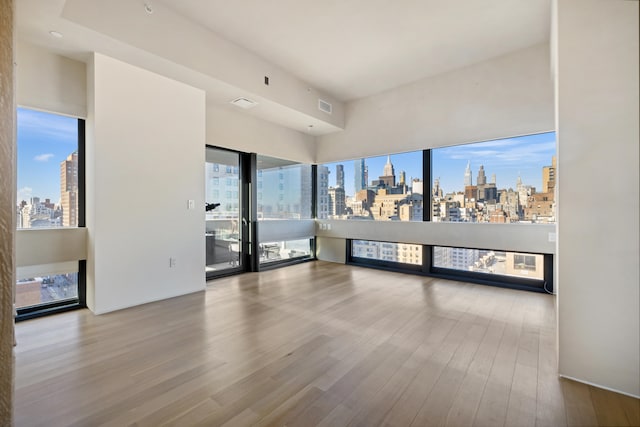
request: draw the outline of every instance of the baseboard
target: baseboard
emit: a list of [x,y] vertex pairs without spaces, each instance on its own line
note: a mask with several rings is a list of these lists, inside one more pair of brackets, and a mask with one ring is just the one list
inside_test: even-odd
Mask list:
[[565,375],[559,374],[559,377],[567,379],[588,385],[605,390],[613,392],[620,394],[637,399],[640,399],[640,396],[618,390],[608,387],[586,381]]

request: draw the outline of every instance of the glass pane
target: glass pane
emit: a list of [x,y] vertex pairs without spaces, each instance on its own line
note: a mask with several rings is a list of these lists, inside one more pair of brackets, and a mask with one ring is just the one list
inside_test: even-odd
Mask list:
[[220,271],[241,266],[242,261],[241,252],[241,194],[240,159],[239,154],[207,147],[205,169],[206,187],[206,272]]
[[64,300],[73,300],[78,298],[78,272],[73,273],[52,275],[22,279],[17,281],[16,286],[16,294],[15,298],[16,304],[16,308],[20,309]]
[[311,165],[303,164],[265,156],[257,156],[257,210],[258,220],[273,219],[308,219],[312,218],[311,207]]
[[446,247],[441,247],[435,246],[433,249],[433,266],[435,267],[475,272],[508,276],[521,277],[543,280],[544,276],[544,256],[539,254],[531,254],[489,250]]
[[547,133],[436,149],[432,150],[432,174],[433,178],[432,199],[432,221],[437,222],[474,222],[507,223],[523,222],[532,223],[555,223],[555,187],[557,168],[555,156],[556,151],[555,132]]
[[17,112],[17,228],[77,227],[78,221],[78,119],[20,108]]
[[423,221],[422,151],[363,159],[353,161],[318,165],[317,211],[318,219],[345,219],[399,221]]
[[398,243],[374,241],[360,240],[352,240],[351,253],[352,257],[399,263],[417,265],[422,265],[422,246],[413,244]]
[[260,263],[263,264],[277,261],[301,258],[305,258],[311,256],[311,239],[303,239],[301,240],[294,240],[275,242],[261,243],[259,246],[259,255]]

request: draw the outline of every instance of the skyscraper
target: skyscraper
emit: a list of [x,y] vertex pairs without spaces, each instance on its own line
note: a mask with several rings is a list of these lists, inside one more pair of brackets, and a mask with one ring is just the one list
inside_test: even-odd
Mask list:
[[388,156],[388,158],[383,170],[383,176],[395,176],[395,173],[393,165],[390,160],[390,156]]
[[379,179],[377,182],[379,186],[383,186],[389,188],[395,187],[396,183],[395,171],[393,165],[390,160],[390,156],[388,156],[387,162],[383,169],[383,175],[379,177]]
[[472,184],[472,172],[470,166],[470,162],[469,160],[465,170],[464,177],[464,185],[465,187],[473,185]]
[[336,166],[336,187],[345,188],[344,185],[344,166],[341,164],[337,165]]
[[75,152],[68,156],[66,160],[62,161],[60,165],[61,181],[61,193],[62,221],[62,225],[66,227],[76,227],[78,224],[78,154]]
[[330,210],[330,201],[328,193],[329,184],[328,186],[329,168],[323,165],[318,165],[317,172],[317,219],[324,219],[328,218]]
[[367,188],[367,183],[365,173],[365,159],[354,160],[354,190],[356,193],[361,190]]
[[483,165],[480,165],[477,178],[477,185],[479,186],[486,185],[486,178]]
[[345,203],[345,193],[343,188],[339,187],[331,187],[328,189],[329,203],[329,215],[334,218],[342,216],[344,214],[346,206]]
[[552,165],[543,167],[542,174],[542,192],[545,193],[550,192],[554,192],[555,188],[556,164],[556,158],[554,155],[552,158]]

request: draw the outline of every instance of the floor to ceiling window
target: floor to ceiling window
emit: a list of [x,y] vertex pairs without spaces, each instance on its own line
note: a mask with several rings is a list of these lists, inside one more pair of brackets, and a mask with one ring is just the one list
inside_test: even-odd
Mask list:
[[239,271],[245,271],[245,231],[247,223],[245,201],[246,196],[243,192],[242,158],[241,153],[228,150],[206,147],[205,180],[205,231],[206,263],[205,270],[208,277]]
[[[41,251],[51,258],[65,259],[66,245],[52,243],[48,230],[84,227],[84,120],[19,107],[17,114],[17,188],[16,211],[18,233],[28,233],[29,241],[33,248],[17,248],[22,252]],[[16,303],[20,319],[45,310],[84,305],[84,260],[78,260],[44,264],[34,264],[28,260],[17,266]],[[58,234],[64,243],[67,234]]]
[[[392,221],[423,221],[456,223],[528,224],[553,224],[556,220],[556,144],[554,132],[398,154],[320,165],[317,171],[318,219],[361,219]],[[450,277],[537,290],[552,290],[553,255],[492,249],[409,244],[401,241],[388,241],[348,239],[347,259],[350,263]],[[472,233],[474,229],[464,228],[461,233]]]
[[311,258],[313,256],[314,230],[312,218],[313,196],[313,185],[312,166],[310,165],[267,156],[257,155],[257,162],[256,184],[257,202],[258,232],[259,239],[258,246],[259,264],[263,267]]

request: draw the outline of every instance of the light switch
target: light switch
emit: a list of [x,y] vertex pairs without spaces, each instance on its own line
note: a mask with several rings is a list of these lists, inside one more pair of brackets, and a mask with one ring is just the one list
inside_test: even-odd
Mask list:
[[188,200],[188,209],[191,210],[195,208],[195,201],[193,200]]

